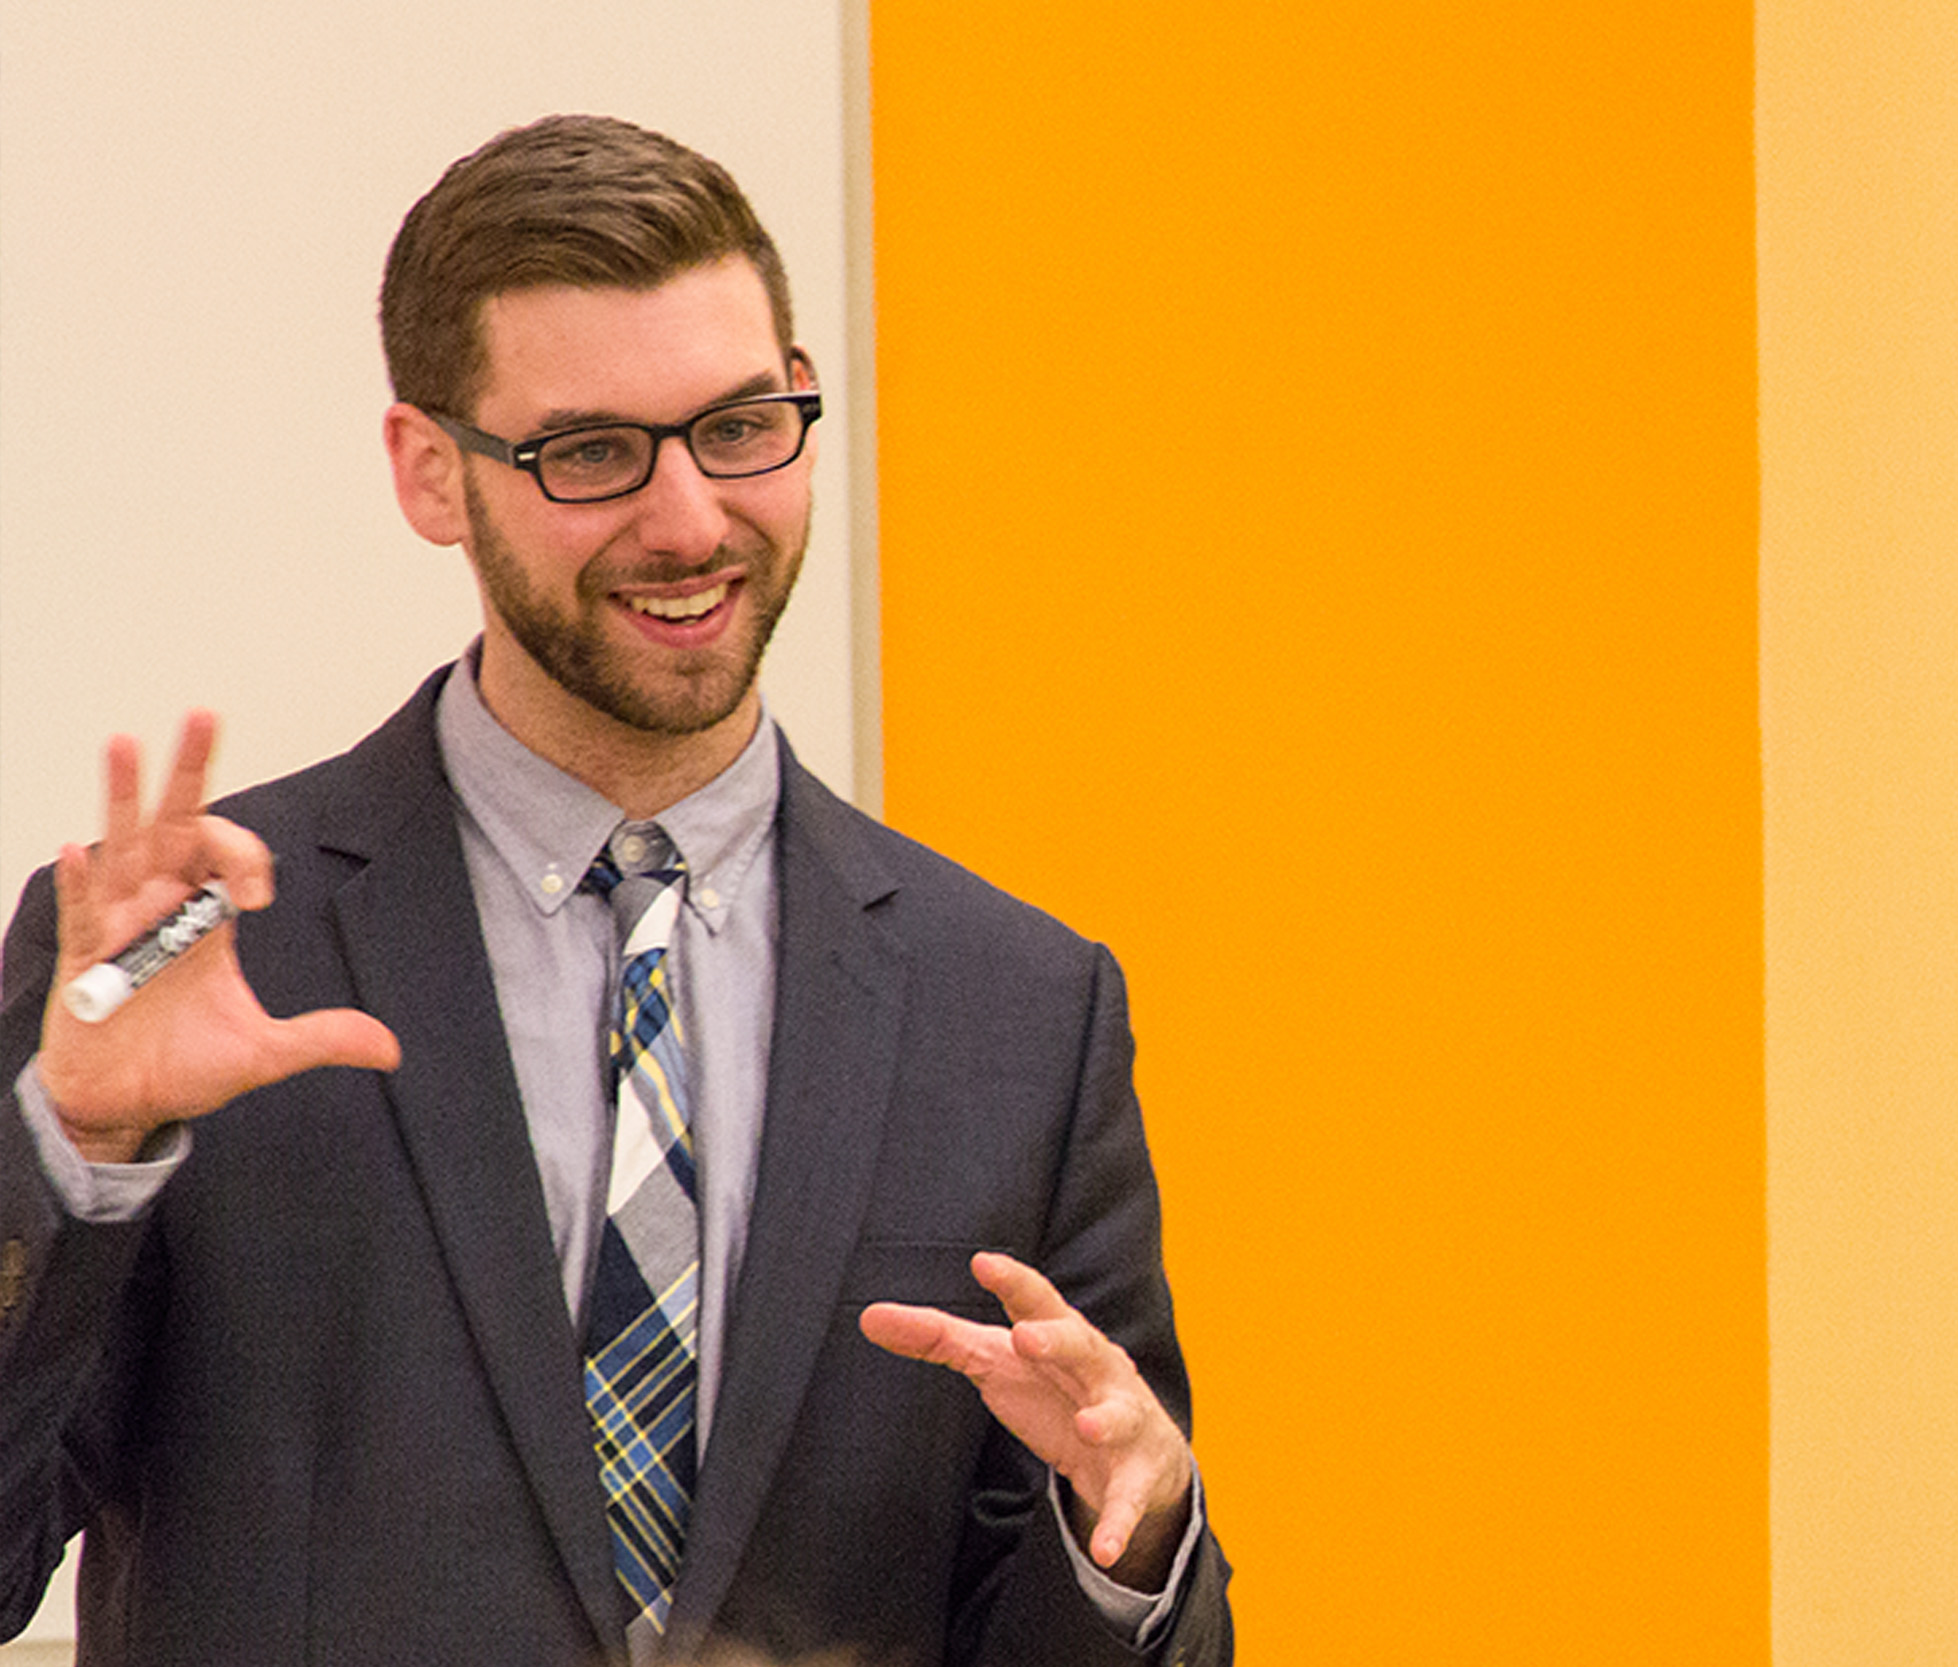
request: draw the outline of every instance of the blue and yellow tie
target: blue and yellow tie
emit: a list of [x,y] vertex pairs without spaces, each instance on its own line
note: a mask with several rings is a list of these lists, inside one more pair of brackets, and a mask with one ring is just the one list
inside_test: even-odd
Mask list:
[[585,1389],[607,1501],[616,1570],[630,1602],[629,1632],[664,1632],[680,1562],[694,1481],[699,1242],[694,1163],[679,1014],[674,1010],[668,952],[683,893],[684,866],[656,830],[652,841],[629,831],[614,840],[625,869],[605,850],[586,876],[586,887],[609,898],[624,939],[619,1004],[609,1037],[616,1094],[616,1122],[606,1221],[597,1261],[586,1331]]

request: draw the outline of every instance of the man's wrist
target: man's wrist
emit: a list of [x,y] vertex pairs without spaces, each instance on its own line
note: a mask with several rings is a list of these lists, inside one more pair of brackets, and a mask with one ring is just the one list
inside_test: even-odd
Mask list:
[[134,1120],[93,1120],[76,1115],[70,1108],[74,1100],[64,1097],[62,1075],[45,1051],[36,1054],[30,1066],[43,1105],[62,1137],[80,1158],[92,1165],[121,1165],[140,1161],[149,1145],[174,1124],[174,1118],[159,1122]]
[[91,1164],[128,1164],[137,1162],[152,1132],[145,1129],[113,1128],[93,1128],[73,1122],[55,1102],[51,1108],[63,1136],[82,1159]]
[[42,1170],[62,1207],[72,1216],[89,1222],[131,1221],[148,1207],[189,1152],[191,1131],[182,1123],[169,1123],[150,1131],[136,1132],[137,1147],[130,1155],[110,1162],[94,1158],[75,1142],[33,1061],[29,1061],[14,1083],[19,1111],[40,1157]]

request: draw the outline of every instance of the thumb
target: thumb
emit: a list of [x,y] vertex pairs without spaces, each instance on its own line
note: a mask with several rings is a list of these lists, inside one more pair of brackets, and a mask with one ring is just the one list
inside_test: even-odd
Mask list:
[[278,1022],[276,1032],[281,1077],[323,1066],[335,1066],[392,1071],[401,1063],[401,1048],[393,1032],[373,1017],[356,1009],[320,1009]]

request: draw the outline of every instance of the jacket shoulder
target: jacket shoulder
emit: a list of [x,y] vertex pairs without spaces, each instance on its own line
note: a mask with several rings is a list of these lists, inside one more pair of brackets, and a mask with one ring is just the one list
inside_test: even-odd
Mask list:
[[347,751],[225,796],[209,808],[257,832],[279,857],[317,844],[363,852],[387,827],[421,807],[429,793],[447,790],[435,725],[436,700],[453,665],[434,671],[400,709]]
[[812,868],[820,871],[916,948],[971,954],[983,946],[1069,965],[1104,956],[1107,952],[1047,912],[1017,898],[958,863],[846,803],[801,766],[784,747],[782,837],[785,898],[792,906],[798,885],[807,885]]

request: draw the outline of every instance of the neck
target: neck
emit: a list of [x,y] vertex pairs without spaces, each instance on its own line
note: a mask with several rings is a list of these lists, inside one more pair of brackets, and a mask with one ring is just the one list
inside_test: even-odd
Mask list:
[[[751,683],[729,715],[704,729],[682,733],[648,732],[612,717],[557,686],[525,658],[532,680],[495,665],[486,651],[477,682],[483,702],[500,724],[526,747],[605,797],[631,820],[649,820],[719,776],[737,759],[754,735],[761,717],[760,691]],[[544,679],[549,692],[521,686],[534,679]]]

